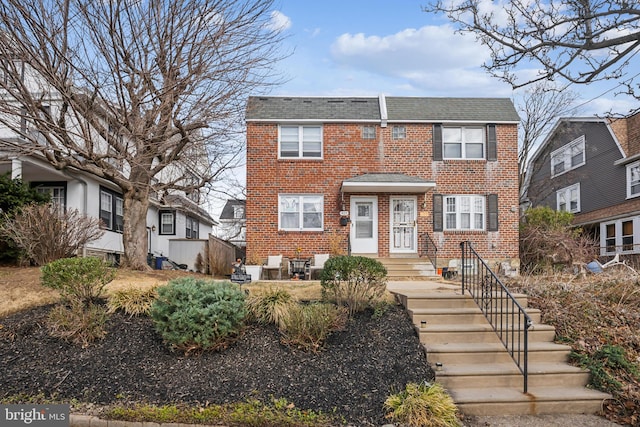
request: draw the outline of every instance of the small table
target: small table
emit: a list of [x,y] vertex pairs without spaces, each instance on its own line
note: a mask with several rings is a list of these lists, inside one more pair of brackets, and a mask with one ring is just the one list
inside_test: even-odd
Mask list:
[[289,271],[292,278],[296,277],[300,279],[305,279],[307,274],[310,263],[310,259],[290,259],[290,267]]

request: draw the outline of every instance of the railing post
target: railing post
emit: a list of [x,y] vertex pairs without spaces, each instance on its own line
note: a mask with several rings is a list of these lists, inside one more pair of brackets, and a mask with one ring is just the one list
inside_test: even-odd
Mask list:
[[460,265],[461,271],[461,275],[462,291],[462,295],[464,295],[465,289],[465,267],[464,269],[465,263],[465,242],[463,241],[464,242],[460,242],[461,254],[461,267]]

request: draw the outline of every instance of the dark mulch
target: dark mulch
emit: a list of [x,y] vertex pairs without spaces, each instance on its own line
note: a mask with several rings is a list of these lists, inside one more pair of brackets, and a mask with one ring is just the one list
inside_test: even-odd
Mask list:
[[375,319],[367,312],[350,321],[345,331],[332,334],[325,350],[315,354],[293,350],[280,344],[278,331],[274,327],[248,326],[242,337],[223,352],[202,354],[188,357],[169,351],[155,331],[149,317],[131,318],[122,314],[113,314],[109,321],[107,337],[85,349],[49,336],[45,324],[46,314],[51,307],[40,307],[0,319],[0,398],[20,393],[54,395],[60,401],[75,400],[103,405],[127,402],[207,404],[243,401],[252,396],[267,400],[272,396],[285,398],[300,408],[331,412],[335,410],[349,422],[360,426],[385,424],[383,403],[387,396],[404,388],[407,383],[434,379],[408,316],[400,306],[392,306],[381,318]]

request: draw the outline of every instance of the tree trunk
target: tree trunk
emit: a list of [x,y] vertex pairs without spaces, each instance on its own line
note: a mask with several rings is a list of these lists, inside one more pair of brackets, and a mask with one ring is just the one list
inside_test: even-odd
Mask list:
[[149,203],[148,191],[143,191],[138,189],[134,189],[124,193],[124,215],[123,234],[124,258],[122,266],[136,270],[146,270],[150,268],[147,263],[148,244],[147,215]]

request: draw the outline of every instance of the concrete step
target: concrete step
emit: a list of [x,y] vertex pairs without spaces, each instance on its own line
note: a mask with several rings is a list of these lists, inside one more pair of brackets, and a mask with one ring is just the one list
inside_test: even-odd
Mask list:
[[[419,326],[415,328],[419,335],[421,343],[426,344],[467,343],[487,343],[500,342],[498,336],[489,323],[484,324],[452,324],[442,325],[434,324],[423,327]],[[553,341],[555,334],[555,329],[548,325],[539,324],[528,330],[529,342],[548,342]],[[508,335],[509,341],[516,342],[520,341],[523,335],[517,331],[514,336]]]
[[[433,344],[435,343],[424,344],[425,349],[429,363],[433,364],[437,362],[445,364],[474,363],[495,363],[501,361],[506,363],[512,360],[511,356],[506,352],[503,344],[499,342],[493,342],[491,343],[455,343]],[[544,362],[553,363],[567,363],[571,350],[570,346],[558,344],[551,342],[531,342],[529,345],[529,352],[528,359],[530,363]]]
[[449,390],[460,411],[467,415],[482,416],[505,415],[531,415],[579,413],[592,414],[601,410],[603,400],[610,398],[607,394],[582,387],[529,387],[527,395],[523,393],[521,388],[499,388],[493,387],[488,387],[471,389],[461,388],[454,390]]
[[[464,324],[472,324],[487,323],[486,317],[478,307],[463,308],[416,308],[408,311],[416,325],[420,325],[421,321],[425,321],[429,324],[453,324],[457,323]],[[518,317],[511,312],[498,312],[492,317],[503,324],[509,324],[512,319],[518,320]],[[541,323],[541,313],[539,309],[528,308],[526,312],[535,324]]]
[[[442,384],[445,388],[455,390],[461,388],[486,388],[489,383],[493,387],[517,388],[523,386],[523,376],[515,364],[511,363],[498,363],[444,364],[436,369],[436,380]],[[563,363],[529,363],[529,370],[528,383],[530,387],[556,387],[560,386],[575,387],[583,387],[588,384],[590,373],[580,368]]]
[[378,258],[375,258],[384,265],[387,270],[387,277],[392,280],[423,280],[426,278],[432,279],[441,277],[437,275],[436,269],[428,258],[421,258],[413,256],[413,257]]
[[[406,308],[412,310],[422,308],[478,308],[478,306],[468,293],[464,295],[449,292],[436,294],[432,292],[426,291],[421,292],[416,291],[406,296]],[[527,296],[523,294],[514,294],[515,299],[523,308],[527,309]],[[507,300],[505,299],[503,306],[507,306]],[[497,305],[500,306],[500,300]]]

